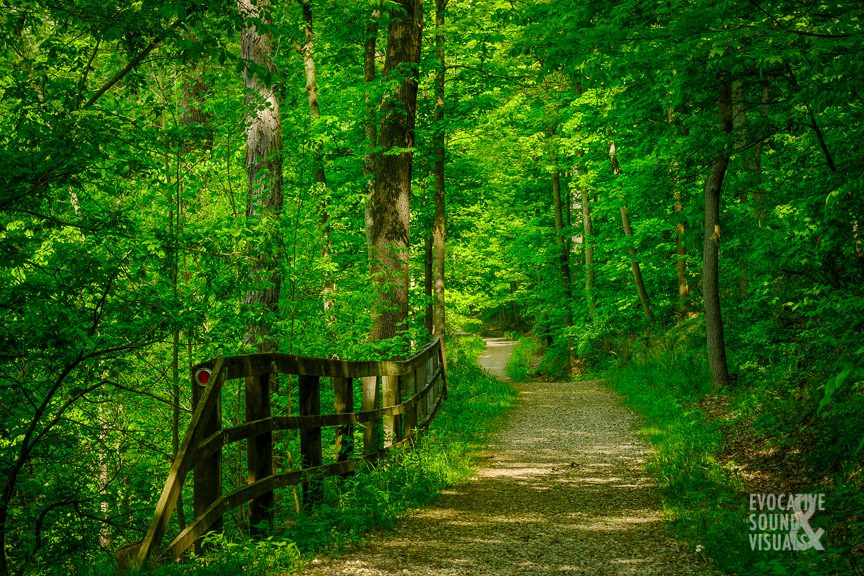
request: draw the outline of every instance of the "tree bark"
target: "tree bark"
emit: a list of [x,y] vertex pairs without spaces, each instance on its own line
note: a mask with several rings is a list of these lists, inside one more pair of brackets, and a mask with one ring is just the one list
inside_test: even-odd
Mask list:
[[427,333],[431,336],[434,332],[434,315],[433,266],[433,237],[434,233],[431,232],[424,235],[424,294],[427,299],[427,304],[425,310],[425,325]]
[[[255,73],[249,63],[275,74],[273,59],[273,40],[270,33],[259,31],[259,23],[264,31],[271,23],[269,0],[238,0],[239,12],[246,22],[241,37],[242,58],[247,65],[243,73],[244,83],[247,90],[247,103],[256,105],[247,120],[246,137],[246,163],[248,192],[246,216],[248,220],[257,224],[279,216],[282,209],[282,129],[280,111],[280,99],[277,93],[277,87]],[[252,283],[245,296],[244,304],[264,316],[248,325],[246,342],[254,346],[261,352],[277,351],[278,341],[271,331],[272,320],[277,315],[281,278],[277,259],[269,249],[268,253],[253,254],[249,275]]]
[[445,112],[445,79],[446,61],[444,29],[446,6],[449,0],[436,0],[436,41],[437,65],[435,77],[435,103],[434,112],[435,134],[434,165],[434,195],[435,211],[432,235],[432,270],[434,295],[433,308],[433,326],[432,335],[441,338],[442,349],[445,345],[446,326],[445,303],[445,253],[446,231],[445,172],[446,151],[445,144],[446,131],[444,122]]
[[[312,162],[315,193],[320,194],[321,212],[320,222],[322,238],[321,257],[325,264],[325,268],[322,295],[322,304],[325,315],[332,308],[335,283],[332,273],[326,267],[332,258],[332,246],[327,193],[327,180],[323,157],[323,146],[319,141],[314,142]],[[307,96],[308,108],[313,136],[320,115],[314,47],[313,14],[311,0],[300,0],[302,5],[302,11],[304,26],[304,42],[301,48],[305,77],[305,89]],[[328,323],[332,324],[334,320],[329,313]]]
[[399,0],[391,12],[386,59],[383,74],[385,81],[394,81],[395,87],[385,95],[381,108],[381,119],[378,144],[382,151],[375,154],[375,171],[373,188],[367,200],[366,220],[370,267],[375,301],[372,313],[373,323],[370,336],[372,341],[392,338],[407,328],[408,316],[410,201],[419,59],[422,33],[422,0]]
[[594,288],[596,280],[593,262],[594,246],[594,237],[590,203],[590,196],[587,190],[583,188],[580,191],[581,205],[585,253],[584,251],[585,263],[585,292],[590,316],[593,321],[596,315],[596,307],[594,297]]
[[674,209],[678,219],[676,226],[675,238],[676,244],[676,271],[678,286],[678,312],[680,320],[686,318],[689,313],[689,282],[687,274],[686,251],[683,239],[685,231],[685,225],[682,217],[683,207],[680,191],[675,190],[675,205]]
[[[745,87],[743,80],[737,79],[731,84],[732,96],[732,128],[735,133],[735,145],[736,153],[742,156],[742,169],[745,175],[744,184],[739,191],[739,199],[742,204],[746,204],[750,200],[754,205],[754,214],[758,220],[758,206],[761,202],[761,195],[759,191],[761,183],[761,142],[751,143],[751,133],[746,106]],[[748,259],[749,255],[745,249],[740,256],[738,261],[739,273],[739,284],[738,295],[741,300],[746,298],[749,284],[748,277],[749,264]]]
[[[703,293],[706,328],[706,343],[713,388],[717,391],[729,382],[719,290],[719,245],[721,232],[719,214],[721,189],[730,158],[728,148],[724,148],[715,154],[708,177],[704,186],[704,208],[705,216],[703,262]],[[718,76],[718,102],[720,117],[720,127],[723,132],[730,133],[733,125],[730,80],[728,72],[721,72]]]
[[[689,295],[690,291],[686,259],[687,251],[684,243],[685,221],[683,217],[683,205],[679,188],[680,180],[678,174],[680,167],[678,160],[673,159],[670,166],[670,178],[674,199],[674,211],[677,220],[675,234],[676,252],[676,272],[678,287],[678,320],[686,319],[690,313]],[[689,136],[689,130],[683,123],[676,120],[675,110],[670,108],[667,112],[668,123],[679,126],[681,136],[685,137]]]
[[[565,204],[562,200],[560,172],[557,157],[555,157],[552,175],[552,188],[554,219],[556,236],[556,242],[558,246],[560,276],[564,295],[565,317],[566,328],[569,330],[573,325],[572,298],[572,278],[570,264],[570,250],[568,240],[565,236],[565,221],[564,210],[569,211],[569,202]],[[571,343],[571,338],[566,338],[568,353],[568,372],[572,369],[576,361],[575,353]]]
[[573,324],[572,303],[572,282],[568,242],[565,236],[564,224],[565,220],[563,210],[566,208],[562,200],[561,189],[561,178],[556,157],[552,174],[552,192],[555,229],[559,255],[559,268],[562,287],[566,301],[566,324],[569,329]]
[[365,93],[364,94],[365,110],[364,133],[366,141],[367,149],[364,159],[364,173],[368,180],[370,193],[373,187],[373,180],[375,169],[375,149],[377,145],[377,132],[376,105],[372,92],[372,85],[376,78],[376,48],[381,10],[380,5],[374,8],[366,25],[363,59]]
[[[630,247],[628,251],[631,256],[631,269],[638,296],[643,309],[644,314],[648,323],[653,324],[654,320],[647,291],[644,282],[639,262],[636,259],[636,251],[634,247]],[[622,199],[620,207],[620,212],[623,230],[626,237],[633,238],[633,233],[627,208]],[[612,170],[615,176],[622,174],[618,160],[614,141],[611,142],[609,151]]]

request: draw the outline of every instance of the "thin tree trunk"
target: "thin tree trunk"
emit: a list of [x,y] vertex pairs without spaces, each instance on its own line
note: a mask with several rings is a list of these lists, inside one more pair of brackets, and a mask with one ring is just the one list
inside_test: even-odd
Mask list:
[[[631,262],[631,268],[639,299],[641,303],[645,317],[649,324],[653,324],[654,320],[653,315],[651,311],[649,299],[642,275],[639,262],[635,258],[636,250],[632,246],[628,251],[632,257]],[[633,238],[633,232],[628,211],[626,205],[620,205],[620,213],[625,236],[629,238]]]
[[553,205],[555,229],[559,255],[559,266],[562,288],[566,299],[567,323],[568,328],[573,326],[572,301],[572,283],[568,243],[565,235],[564,224],[565,220],[563,212],[565,207],[562,201],[560,172],[558,168],[558,163],[556,158],[552,174],[552,189]]
[[[706,328],[706,345],[713,387],[715,391],[726,385],[729,381],[719,289],[719,258],[720,224],[719,213],[721,188],[730,158],[728,150],[724,148],[716,153],[704,189],[704,206],[705,216],[703,262],[703,293]],[[732,130],[732,111],[730,78],[728,72],[721,72],[718,76],[718,99],[721,131],[728,133]]]
[[[737,78],[732,84],[732,126],[735,133],[735,148],[743,158],[742,167],[745,176],[744,181],[745,185],[739,190],[739,199],[742,204],[746,204],[750,198],[756,204],[760,195],[758,191],[761,181],[761,143],[755,143],[749,149],[751,136],[747,114],[744,81]],[[748,253],[745,249],[738,259],[739,277],[738,295],[740,299],[746,298],[749,283],[748,278]],[[759,209],[754,208],[754,213]]]
[[[323,157],[323,146],[318,140],[313,146],[313,175],[315,186],[315,192],[321,195],[321,228],[322,238],[321,257],[325,265],[322,299],[323,310],[328,315],[328,324],[335,322],[332,315],[327,313],[332,307],[333,295],[335,291],[335,281],[327,265],[332,258],[332,246],[327,193],[327,180]],[[309,114],[313,133],[320,116],[316,68],[314,53],[313,13],[311,0],[301,0],[304,26],[304,42],[301,48],[304,66],[305,80],[305,89],[307,96]]]
[[[674,210],[677,221],[675,233],[676,251],[676,272],[678,288],[678,320],[686,319],[690,313],[690,306],[689,297],[690,291],[686,258],[687,254],[684,242],[685,228],[685,220],[683,216],[683,205],[679,186],[680,182],[678,174],[680,167],[677,160],[673,159],[670,166],[670,178],[674,199]],[[685,137],[689,136],[689,130],[683,123],[676,120],[674,108],[667,111],[667,119],[669,123],[679,127],[681,136]]]
[[[282,129],[280,111],[280,99],[274,86],[269,85],[247,65],[243,74],[249,105],[254,104],[253,113],[247,120],[246,137],[246,162],[248,191],[246,215],[249,221],[259,224],[278,217],[282,209]],[[244,303],[257,313],[263,313],[263,317],[248,326],[246,341],[262,352],[277,351],[278,341],[271,331],[272,320],[277,316],[281,278],[277,260],[270,248],[266,253],[254,254],[249,276],[252,283],[245,296]],[[271,24],[270,0],[238,0],[239,14],[246,20],[241,39],[242,59],[247,63],[275,73],[272,35],[265,28]],[[259,31],[259,23],[264,31]]]
[[422,31],[422,0],[399,0],[391,13],[386,59],[383,74],[385,81],[394,81],[395,86],[382,102],[379,141],[382,152],[376,155],[374,185],[367,201],[366,223],[372,284],[375,300],[372,314],[373,322],[370,336],[372,341],[392,338],[407,328],[408,313],[410,202],[418,71]]
[[676,226],[675,238],[676,242],[676,271],[678,286],[678,310],[679,318],[684,319],[689,313],[689,282],[687,274],[686,253],[686,249],[683,240],[685,232],[685,226],[682,215],[683,208],[680,191],[676,190],[674,194],[675,200],[675,205],[674,209],[678,219]]
[[373,8],[366,26],[363,59],[365,94],[364,93],[365,109],[364,134],[366,140],[367,150],[364,159],[364,172],[369,182],[369,190],[372,191],[376,156],[374,152],[378,140],[377,135],[376,103],[372,93],[372,86],[376,78],[376,48],[381,10],[380,5]]
[[594,249],[594,236],[592,218],[591,213],[590,196],[586,188],[579,189],[580,191],[585,253],[584,251],[585,263],[585,288],[586,298],[590,315],[593,321],[596,315],[596,307],[594,297],[594,290],[596,279],[593,261]]
[[432,272],[434,292],[432,334],[441,338],[442,348],[445,344],[446,327],[445,304],[445,248],[446,234],[445,167],[446,156],[445,141],[446,131],[444,122],[445,108],[445,76],[446,62],[444,28],[445,20],[445,12],[448,0],[435,0],[436,12],[436,52],[438,60],[435,77],[435,97],[434,120],[435,125],[434,158],[434,194],[435,212],[433,224],[432,253]]
[[97,409],[97,419],[99,427],[98,449],[99,453],[98,457],[99,465],[98,481],[100,488],[100,502],[101,524],[99,532],[99,543],[102,550],[111,550],[113,547],[113,539],[110,525],[108,521],[109,517],[110,504],[108,500],[108,496],[107,485],[109,480],[108,459],[108,433],[109,429],[107,420],[104,413],[104,403],[100,402]]
[[[564,204],[562,200],[560,172],[558,168],[557,158],[555,162],[555,167],[552,174],[552,188],[553,204],[556,238],[559,250],[559,268],[561,272],[561,280],[565,295],[568,299],[572,298],[571,279],[568,244],[564,234]],[[568,313],[568,326],[572,326],[572,313]]]
[[[552,187],[553,205],[556,240],[558,246],[560,275],[565,302],[565,320],[568,331],[573,325],[572,298],[572,280],[570,264],[570,256],[569,243],[565,235],[564,225],[566,220],[563,212],[566,208],[569,212],[569,202],[566,206],[562,200],[560,171],[557,158],[555,158],[552,176]],[[568,357],[568,372],[575,364],[576,358],[571,342],[571,338],[567,337]]]
[[424,235],[424,292],[427,304],[425,308],[425,326],[428,334],[432,335],[434,332],[434,311],[433,288],[433,233],[431,232]]
[[[651,311],[649,299],[641,271],[640,265],[636,258],[636,252],[635,247],[631,247],[628,251],[631,256],[631,269],[638,296],[643,309],[644,314],[648,323],[653,325],[654,319]],[[627,208],[622,199],[620,207],[620,212],[623,230],[626,237],[633,238],[633,233]],[[614,141],[611,142],[609,151],[612,170],[615,176],[622,174],[618,160]]]

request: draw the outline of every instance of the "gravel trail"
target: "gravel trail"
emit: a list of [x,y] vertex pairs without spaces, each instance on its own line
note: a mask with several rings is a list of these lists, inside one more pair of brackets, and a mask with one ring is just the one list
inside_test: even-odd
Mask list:
[[[641,467],[650,453],[632,431],[633,415],[623,407],[619,398],[597,382],[533,383],[515,385],[520,393],[520,406],[494,437],[479,471],[469,481],[444,492],[436,502],[400,521],[393,533],[375,535],[372,542],[341,558],[315,560],[304,576],[450,575],[455,576],[516,575],[678,575],[711,573],[707,565],[690,549],[674,540],[662,520],[657,489]],[[479,363],[492,374],[503,378],[505,365],[515,343],[491,338]]]

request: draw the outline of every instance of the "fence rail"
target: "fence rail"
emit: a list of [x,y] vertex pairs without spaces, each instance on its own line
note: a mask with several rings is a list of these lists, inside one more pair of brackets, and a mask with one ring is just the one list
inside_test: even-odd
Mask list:
[[[440,340],[436,339],[405,361],[344,361],[275,354],[256,354],[221,358],[193,366],[193,416],[179,448],[144,539],[117,552],[118,564],[143,566],[158,549],[189,473],[193,472],[194,518],[167,546],[175,561],[206,532],[220,529],[223,514],[248,502],[250,527],[272,520],[274,489],[301,484],[304,508],[312,508],[322,500],[322,477],[351,475],[363,463],[377,460],[393,448],[410,442],[418,428],[426,426],[434,417],[446,392],[445,360]],[[226,446],[246,439],[248,474],[247,485],[223,495],[222,474],[222,450]],[[272,433],[281,430],[300,430],[301,467],[288,472],[274,473]],[[280,374],[297,376],[299,415],[271,415],[271,379]],[[223,428],[221,398],[226,381],[245,378],[245,423]],[[322,428],[335,427],[334,463],[323,464]],[[321,378],[329,378],[333,391],[333,411],[321,412]],[[354,437],[356,425],[363,425],[362,455],[355,455]],[[360,411],[354,410],[354,389],[357,382],[362,386]]]

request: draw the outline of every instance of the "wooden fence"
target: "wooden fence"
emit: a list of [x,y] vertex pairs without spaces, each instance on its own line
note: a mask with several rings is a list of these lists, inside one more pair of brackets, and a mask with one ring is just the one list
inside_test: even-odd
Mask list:
[[[118,563],[143,566],[159,547],[189,472],[193,472],[194,518],[169,544],[168,551],[175,560],[209,530],[221,530],[222,516],[230,510],[249,502],[250,527],[271,520],[274,489],[301,484],[304,508],[311,508],[322,499],[322,477],[326,475],[349,475],[361,464],[382,457],[387,451],[412,439],[416,430],[429,424],[447,393],[444,356],[440,341],[436,339],[405,361],[346,361],[309,358],[280,354],[257,354],[222,358],[193,367],[193,415],[166,482],[147,533],[143,540],[118,551]],[[226,445],[246,439],[249,483],[237,490],[223,495],[222,476],[222,450]],[[300,430],[301,468],[284,473],[274,473],[272,432],[280,430]],[[271,377],[277,374],[296,375],[299,415],[271,415]],[[221,393],[226,381],[245,378],[245,422],[237,426],[222,428]],[[335,462],[323,465],[322,427],[335,427]],[[330,378],[334,400],[332,410],[321,411],[321,378]],[[354,434],[356,425],[362,425],[362,455],[355,454]],[[359,382],[362,386],[362,404],[358,412],[354,406],[354,385]]]

